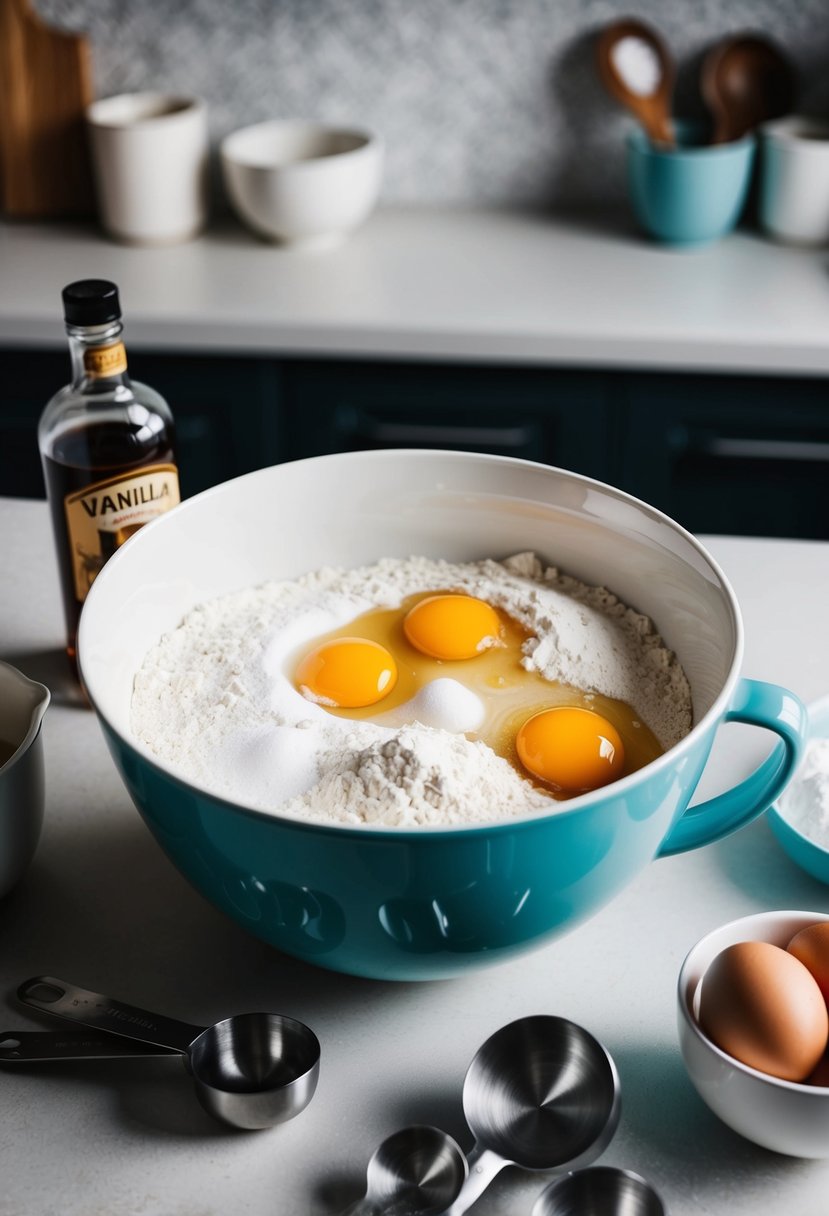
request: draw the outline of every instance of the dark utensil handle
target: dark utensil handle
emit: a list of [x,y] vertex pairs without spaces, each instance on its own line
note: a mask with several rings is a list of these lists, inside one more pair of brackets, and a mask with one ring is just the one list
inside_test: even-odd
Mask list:
[[91,1028],[142,1042],[164,1047],[186,1054],[191,1043],[205,1028],[167,1018],[121,1002],[108,996],[81,988],[54,977],[40,976],[25,981],[18,989],[17,997],[25,1006],[82,1024]]
[[76,1061],[91,1059],[109,1059],[179,1057],[179,1053],[158,1046],[144,1045],[112,1035],[101,1035],[81,1030],[54,1031],[0,1030],[0,1063],[14,1063]]

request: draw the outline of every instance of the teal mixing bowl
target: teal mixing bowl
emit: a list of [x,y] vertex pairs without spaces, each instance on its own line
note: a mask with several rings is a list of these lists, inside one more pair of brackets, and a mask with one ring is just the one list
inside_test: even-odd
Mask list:
[[638,128],[629,132],[627,139],[627,161],[630,196],[637,219],[647,232],[664,243],[677,246],[693,246],[709,242],[730,232],[738,222],[747,198],[755,153],[755,139],[752,133],[730,143],[712,145],[701,142],[701,129],[695,124],[676,122],[677,148],[652,143],[643,130]]
[[[740,678],[743,627],[734,594],[718,567],[698,542],[669,518],[620,491],[572,473],[519,460],[456,452],[378,451],[329,456],[267,468],[210,489],[142,529],[111,558],[93,585],[79,624],[79,657],[83,680],[118,768],[150,831],[190,884],[252,933],[293,955],[335,970],[371,977],[408,980],[443,977],[514,956],[564,933],[607,903],[653,859],[717,840],[762,812],[782,790],[799,756],[805,731],[805,713],[797,697],[781,688]],[[695,726],[679,744],[640,771],[545,815],[478,826],[407,829],[316,823],[258,811],[216,796],[158,760],[131,734],[129,713],[133,679],[147,652],[196,603],[273,578],[289,578],[326,565],[354,567],[388,556],[422,555],[456,561],[505,556],[528,548],[588,583],[602,584],[654,619],[667,644],[678,653],[693,691]],[[686,812],[721,721],[750,722],[776,731],[783,740],[754,774],[734,788]]]

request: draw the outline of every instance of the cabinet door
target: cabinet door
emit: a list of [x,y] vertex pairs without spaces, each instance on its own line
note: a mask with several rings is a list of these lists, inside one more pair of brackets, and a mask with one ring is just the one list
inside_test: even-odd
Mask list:
[[644,375],[624,378],[622,388],[627,404],[622,443],[620,481],[624,488],[664,510],[692,531],[821,539],[829,538],[829,381],[729,377]]
[[[131,375],[158,390],[171,406],[176,424],[177,448],[183,495],[188,496],[226,479],[280,459],[278,371],[275,364],[263,360],[129,352]],[[36,434],[39,416],[47,401],[68,378],[69,362],[66,352],[0,352],[0,495],[38,497],[44,494]]]
[[607,408],[604,376],[586,373],[440,365],[291,361],[284,366],[285,443],[293,457],[352,450],[403,447],[463,450],[508,455],[558,465],[601,478],[608,472]]

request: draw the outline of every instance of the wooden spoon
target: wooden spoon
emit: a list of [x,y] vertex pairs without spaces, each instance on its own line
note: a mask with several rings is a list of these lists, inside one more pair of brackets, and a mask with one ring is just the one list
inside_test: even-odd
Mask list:
[[607,25],[599,35],[596,45],[597,68],[603,85],[613,97],[635,114],[653,142],[675,146],[676,142],[670,115],[676,67],[667,45],[658,33],[646,24],[635,19],[623,19]]
[[714,120],[712,143],[722,143],[737,140],[763,122],[789,113],[793,107],[795,94],[795,74],[791,63],[775,44],[761,35],[743,34],[724,39],[709,50],[703,62],[701,72],[701,92]]

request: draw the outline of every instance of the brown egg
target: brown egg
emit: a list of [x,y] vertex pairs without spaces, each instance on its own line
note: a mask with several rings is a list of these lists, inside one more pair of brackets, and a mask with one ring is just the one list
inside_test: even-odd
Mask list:
[[826,1048],[829,1035],[829,1015],[818,985],[805,966],[785,950],[766,942],[742,942],[726,948],[711,963],[702,980],[699,1020],[703,1030],[717,1046],[736,1059],[760,1071],[791,1081],[803,1081],[813,1072]]
[[829,1006],[829,921],[816,923],[798,932],[788,944],[787,950],[807,968],[816,981],[823,995],[825,1001]]
[[829,1087],[829,1054],[824,1054],[818,1063],[816,1068],[806,1079],[807,1085],[825,1088]]

